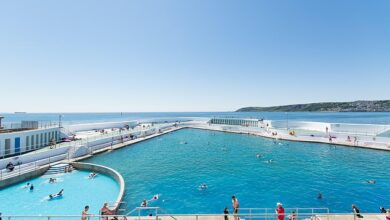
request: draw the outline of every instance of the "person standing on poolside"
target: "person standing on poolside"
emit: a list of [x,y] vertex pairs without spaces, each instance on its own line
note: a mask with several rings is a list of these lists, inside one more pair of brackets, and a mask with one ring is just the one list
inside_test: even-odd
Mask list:
[[[229,211],[227,207],[225,207],[224,212],[224,220],[229,220],[228,215],[229,215]],[[0,220],[1,220],[1,219],[0,218]]]
[[107,201],[100,210],[100,215],[104,216],[106,217],[103,217],[104,220],[108,220],[109,218],[108,219],[107,215],[111,215],[114,214],[114,210],[111,210],[109,207]]
[[84,210],[82,211],[82,215],[81,220],[87,220],[87,219],[90,214],[88,214],[89,206],[87,206],[89,205],[85,206]]
[[284,220],[284,209],[281,203],[279,202],[277,202],[277,207],[275,211],[277,215],[278,220]]
[[234,218],[235,220],[239,219],[237,215],[238,213],[239,206],[239,202],[237,198],[233,195],[232,198],[232,202],[233,212]]
[[357,216],[359,218],[363,218],[363,217],[360,213],[360,211],[357,207],[356,205],[352,204],[352,210],[356,217]]

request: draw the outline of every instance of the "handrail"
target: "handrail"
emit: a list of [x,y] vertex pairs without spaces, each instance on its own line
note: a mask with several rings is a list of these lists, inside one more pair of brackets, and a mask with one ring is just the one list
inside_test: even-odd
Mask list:
[[51,156],[47,158],[39,160],[25,164],[16,165],[13,171],[8,171],[5,169],[0,170],[0,180],[17,176],[34,171],[35,171],[46,165],[51,165],[52,163],[56,163],[62,160],[67,158],[68,153],[64,153],[59,155]]
[[[276,213],[274,208],[240,208],[238,214],[233,214],[233,216],[239,216],[244,218],[247,217],[251,219],[254,218],[266,219],[271,218],[276,218],[279,214]],[[155,212],[156,219],[160,217],[166,216],[175,219],[177,218],[174,216],[193,216],[197,219],[202,216],[225,216],[225,214],[165,214],[157,212],[162,209],[160,207],[137,207],[132,210],[125,215],[129,216],[134,213],[138,215],[134,215],[139,219],[145,215],[141,215],[141,211],[146,210],[151,210]],[[311,217],[317,215],[329,215],[329,208],[285,208],[284,211],[286,216],[290,215],[294,215],[298,220],[298,217]],[[248,211],[243,213],[240,211]],[[259,211],[263,211],[260,214]]]
[[[140,138],[155,134],[159,131],[160,128],[165,128],[173,125],[173,123],[168,123],[166,124],[161,124],[158,126],[151,126],[144,128],[141,126],[131,129],[123,131],[114,131],[107,134],[101,134],[96,136],[73,141],[71,142],[64,142],[53,145],[55,149],[64,148],[68,147],[69,149],[66,150],[66,153],[60,154],[54,156],[50,156],[47,158],[34,161],[24,164],[16,165],[13,171],[9,172],[5,169],[0,169],[0,180],[7,178],[17,176],[29,172],[36,170],[42,166],[47,165],[51,166],[51,163],[59,161],[55,159],[65,156],[68,162],[73,155],[70,155],[71,152],[75,152],[75,150],[82,146],[88,146],[89,142],[99,140],[106,138],[116,138],[111,140],[111,144],[117,144],[122,141],[122,137],[130,135],[136,133],[140,133],[137,138]],[[48,147],[42,148],[38,150],[34,150],[33,154],[41,153],[42,151],[53,150]],[[91,150],[90,154],[94,154],[94,149],[89,149]],[[103,145],[105,144],[99,144],[91,147]],[[27,167],[33,164],[35,165],[30,168]],[[123,138],[123,142],[129,139]],[[85,156],[81,155],[75,158]],[[104,147],[97,149],[98,150],[104,148]]]
[[[72,219],[84,217],[81,215],[2,215],[3,218],[8,220],[19,219],[23,218],[24,219],[30,219],[34,218],[39,219],[47,219],[49,220],[55,218],[67,218]],[[294,219],[300,219],[314,217],[314,219],[322,219],[322,217],[327,218],[334,216],[339,216],[350,217],[354,218],[356,215],[353,213],[306,213],[304,214],[296,214]],[[198,219],[202,217],[218,217],[218,219],[223,219],[222,217],[226,214],[158,214],[154,216],[157,220],[160,217],[171,217],[181,219],[176,217],[194,217],[194,219]],[[238,214],[237,215],[233,214],[227,214],[230,216],[244,218],[249,217],[247,218],[264,219],[273,219],[277,218],[277,214],[275,212],[273,215],[257,214],[248,215]],[[101,219],[106,217],[111,218],[115,218],[113,217],[119,218],[126,219],[130,216],[124,215],[101,215],[89,214],[86,219],[94,219],[96,218]],[[384,213],[360,213],[361,215],[366,216],[376,216],[380,218],[387,215]],[[286,218],[290,213],[285,213]],[[140,218],[145,216],[139,216]]]

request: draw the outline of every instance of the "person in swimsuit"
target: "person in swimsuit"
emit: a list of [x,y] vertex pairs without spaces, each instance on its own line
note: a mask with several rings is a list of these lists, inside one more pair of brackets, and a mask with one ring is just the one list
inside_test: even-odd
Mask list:
[[234,217],[235,220],[238,220],[238,215],[237,217],[239,207],[239,203],[237,198],[233,195],[232,198],[232,205]]
[[141,204],[141,207],[147,207],[148,205],[147,201],[145,198]]
[[228,216],[229,212],[228,208],[226,207],[225,206],[224,213],[224,220],[229,220]]
[[208,188],[209,187],[205,184],[207,183],[201,183],[201,185],[199,187],[200,190],[204,190]]
[[100,210],[100,214],[103,216],[105,216],[105,217],[102,217],[103,220],[108,220],[108,217],[107,216],[104,215],[110,215],[114,214],[114,211],[110,209],[109,208],[108,203],[104,203],[103,207]]
[[277,207],[275,211],[277,215],[278,220],[284,220],[284,210],[283,206],[279,201],[277,204]]
[[50,194],[49,197],[51,199],[58,197],[61,197],[63,195],[64,189],[62,189],[56,194]]
[[87,219],[90,214],[88,214],[89,206],[87,206],[89,205],[85,206],[84,210],[82,211],[82,215],[81,220],[87,220]]
[[362,217],[364,216],[360,215],[360,211],[357,207],[356,205],[352,204],[352,210],[355,215],[359,218],[364,218]]

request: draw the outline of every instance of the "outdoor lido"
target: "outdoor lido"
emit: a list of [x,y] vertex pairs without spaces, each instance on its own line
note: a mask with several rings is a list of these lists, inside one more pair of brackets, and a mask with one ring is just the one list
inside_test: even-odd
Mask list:
[[11,128],[2,127],[0,119],[0,219],[170,219],[202,219],[206,220],[223,219],[317,219],[321,220],[344,219],[390,219],[390,125],[352,124],[233,118],[169,118],[147,120],[64,125],[58,124],[42,124],[32,121],[25,121]]

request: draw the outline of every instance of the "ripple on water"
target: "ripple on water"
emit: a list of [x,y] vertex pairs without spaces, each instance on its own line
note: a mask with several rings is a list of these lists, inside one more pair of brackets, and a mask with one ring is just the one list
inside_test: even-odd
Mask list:
[[[286,207],[329,207],[332,212],[350,212],[351,204],[356,203],[363,212],[377,212],[379,206],[388,204],[390,200],[390,168],[388,164],[390,160],[389,152],[339,146],[335,148],[325,144],[279,141],[275,144],[273,140],[261,137],[193,129],[183,129],[163,136],[161,138],[152,139],[106,154],[98,155],[86,161],[106,165],[120,171],[124,177],[127,185],[126,192],[126,200],[128,208],[136,207],[144,199],[161,192],[161,199],[154,203],[170,213],[221,213],[224,207],[231,207],[231,195],[235,194],[239,198],[241,207],[274,207],[277,201],[282,201]],[[197,188],[203,181],[210,187],[205,191],[200,192]],[[365,182],[370,179],[375,179],[378,183],[371,185]],[[323,195],[323,199],[319,200],[317,196],[320,191]],[[256,158],[257,153],[262,154],[262,158]],[[263,162],[272,159],[272,163]]]

